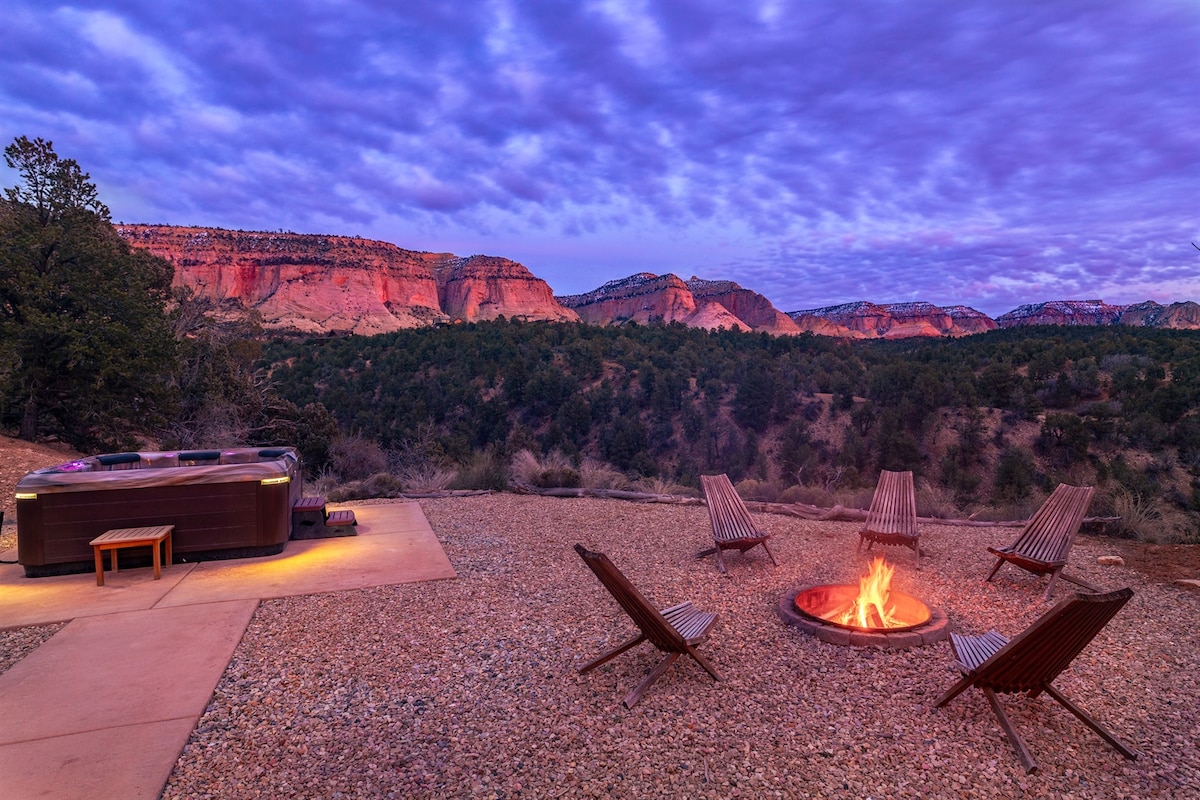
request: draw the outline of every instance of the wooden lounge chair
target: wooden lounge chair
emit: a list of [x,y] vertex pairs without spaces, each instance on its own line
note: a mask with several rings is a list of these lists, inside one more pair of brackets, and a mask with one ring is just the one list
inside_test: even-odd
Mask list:
[[1093,591],[1097,590],[1092,585],[1062,573],[1075,537],[1094,493],[1093,487],[1075,487],[1061,483],[1030,519],[1012,544],[1002,548],[987,548],[998,560],[986,580],[990,582],[1002,565],[1007,562],[1038,575],[1051,574],[1050,581],[1043,596],[1048,600],[1058,577]]
[[752,520],[744,503],[734,488],[726,474],[701,476],[701,483],[710,517],[714,542],[714,547],[706,549],[697,554],[697,559],[716,553],[719,572],[727,572],[721,551],[728,549],[736,549],[743,553],[752,548],[761,545],[774,565],[778,565],[766,542],[770,535],[758,529]]
[[882,470],[864,526],[859,533],[858,552],[862,550],[863,542],[867,543],[868,551],[875,543],[892,546],[897,545],[913,549],[919,567],[920,556],[914,484],[912,471],[897,472]]
[[1130,587],[1106,594],[1075,594],[1061,601],[1011,641],[995,631],[977,636],[951,635],[951,643],[959,668],[966,675],[937,700],[934,707],[941,707],[970,686],[981,688],[1027,772],[1034,772],[1038,767],[1027,746],[1000,705],[996,693],[1028,692],[1031,699],[1043,691],[1062,705],[1128,759],[1137,759],[1138,753],[1122,743],[1085,712],[1050,684],[1072,661],[1133,595]]
[[574,548],[640,630],[640,634],[577,668],[582,675],[646,640],[667,654],[624,699],[625,706],[631,708],[681,654],[687,653],[696,661],[716,680],[721,679],[714,667],[694,648],[705,640],[718,618],[718,614],[703,612],[687,602],[659,611],[645,599],[642,595],[603,553],[589,551],[578,543]]

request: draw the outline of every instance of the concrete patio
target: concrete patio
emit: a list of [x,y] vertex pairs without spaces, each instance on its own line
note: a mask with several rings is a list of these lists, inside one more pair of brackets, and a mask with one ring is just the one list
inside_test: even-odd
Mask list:
[[[270,557],[170,565],[156,582],[149,567],[106,573],[105,586],[97,586],[94,573],[30,579],[19,565],[0,565],[0,629],[67,621],[53,637],[0,676],[0,774],[4,775],[5,798],[119,798],[126,800],[157,798],[261,599],[451,578],[457,576],[417,502],[357,506],[358,536],[288,542],[284,552]],[[15,550],[0,556],[15,561]]]

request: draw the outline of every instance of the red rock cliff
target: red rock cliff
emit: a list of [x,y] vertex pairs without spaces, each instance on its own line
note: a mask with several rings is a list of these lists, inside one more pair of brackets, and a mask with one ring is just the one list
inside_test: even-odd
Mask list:
[[697,302],[717,302],[738,320],[750,329],[777,335],[791,335],[800,333],[801,329],[791,318],[774,307],[766,297],[758,293],[744,288],[732,281],[710,281],[693,277],[685,283]]
[[548,284],[535,276],[523,265],[503,258],[476,255],[468,258],[456,259],[439,267],[435,272],[438,285],[438,294],[443,311],[453,319],[467,321],[496,319],[500,316],[517,319],[578,322],[580,318],[575,312],[562,306],[556,301]]
[[175,283],[219,302],[233,302],[260,312],[265,328],[313,333],[336,332],[371,334],[427,325],[446,318],[441,302],[442,295],[452,302],[456,317],[468,321],[504,316],[531,319],[567,320],[576,318],[556,303],[548,286],[514,261],[481,257],[462,259],[452,254],[408,251],[387,243],[350,237],[240,231],[170,226],[122,225],[116,229],[131,244],[165,258],[175,266]]
[[880,338],[893,339],[919,337],[963,336],[995,329],[997,324],[985,315],[966,306],[939,307],[929,303],[919,301],[906,303],[880,304],[862,301],[842,305],[789,313],[802,330],[820,334],[848,338]]
[[673,274],[659,276],[651,273],[639,273],[623,279],[608,282],[598,289],[586,294],[558,297],[563,305],[576,311],[584,322],[601,325],[635,322],[640,324],[677,322],[693,327],[747,330],[751,328],[719,302],[695,297],[687,284]]

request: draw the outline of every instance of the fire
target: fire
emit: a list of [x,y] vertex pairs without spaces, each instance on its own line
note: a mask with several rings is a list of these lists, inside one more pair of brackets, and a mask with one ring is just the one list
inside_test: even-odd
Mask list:
[[906,622],[897,618],[894,605],[890,601],[890,585],[894,570],[882,557],[875,557],[868,572],[860,578],[858,596],[849,608],[831,618],[834,622],[844,625],[852,625],[864,628],[884,628],[906,626]]

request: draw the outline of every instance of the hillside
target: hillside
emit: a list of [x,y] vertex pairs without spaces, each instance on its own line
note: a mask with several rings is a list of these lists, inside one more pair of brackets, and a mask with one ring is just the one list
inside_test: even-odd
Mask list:
[[494,323],[397,332],[380,337],[273,342],[264,354],[273,383],[297,407],[321,402],[340,425],[402,459],[431,462],[469,474],[483,460],[504,461],[520,450],[605,462],[626,475],[696,486],[700,473],[727,472],[736,481],[754,481],[767,500],[792,489],[815,505],[872,486],[879,469],[911,470],[929,487],[928,502],[936,506],[1027,513],[1029,499],[1061,483],[1105,485],[1109,503],[1140,502],[1164,532],[1195,529],[1200,518],[1200,350],[1189,332],[1085,327],[1015,328],[970,337],[856,342],[814,336],[768,337],[659,324],[606,327]]
[[765,296],[728,280],[682,279],[673,274],[639,273],[607,283],[588,293],[555,297],[550,286],[523,265],[502,257],[409,251],[389,243],[346,236],[234,231],[211,228],[121,224],[116,231],[132,245],[166,259],[175,267],[175,283],[230,310],[256,311],[266,329],[299,334],[347,333],[367,335],[452,322],[475,322],[501,318],[613,325],[679,322],[693,328],[755,331],[784,337],[805,332],[848,339],[889,339],[966,336],[1000,328],[1030,325],[1116,325],[1200,330],[1200,304],[1184,301],[1165,306],[1149,301],[1130,306],[1109,305],[1097,300],[1043,302],[1020,306],[994,320],[964,305],[941,307],[926,302],[878,303],[863,301],[784,314]]
[[79,454],[67,447],[58,444],[44,443],[31,443],[0,434],[0,511],[4,511],[6,521],[12,517],[15,510],[14,492],[17,482],[27,473],[34,470],[57,465],[76,458]]

